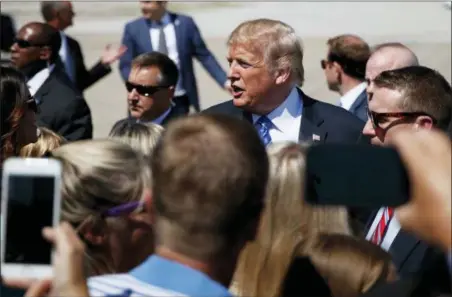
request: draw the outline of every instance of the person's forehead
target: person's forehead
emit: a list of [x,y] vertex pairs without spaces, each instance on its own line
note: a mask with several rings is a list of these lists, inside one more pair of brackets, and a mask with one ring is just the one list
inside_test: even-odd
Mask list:
[[401,111],[399,107],[400,103],[403,98],[403,94],[397,90],[392,90],[387,88],[383,88],[373,87],[371,90],[372,98],[369,102],[369,110],[376,112],[397,112]]
[[235,59],[242,59],[251,62],[258,62],[262,60],[263,58],[263,54],[257,50],[253,48],[252,47],[251,45],[243,44],[233,44],[228,47],[228,58]]
[[161,72],[157,67],[151,66],[149,67],[132,67],[129,77],[129,81],[135,83],[145,85],[158,85],[158,83],[161,77]]

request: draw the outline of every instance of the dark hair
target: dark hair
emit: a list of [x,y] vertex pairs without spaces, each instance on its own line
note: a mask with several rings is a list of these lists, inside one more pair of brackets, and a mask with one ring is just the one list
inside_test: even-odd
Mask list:
[[1,150],[0,159],[0,166],[6,158],[16,155],[19,148],[16,147],[16,141],[17,131],[21,120],[25,112],[26,101],[29,99],[29,93],[24,75],[14,67],[2,66],[0,68],[0,91],[1,113],[1,123],[0,127],[1,135],[1,139],[0,146]]
[[364,81],[365,75],[365,69],[367,61],[369,58],[371,53],[369,45],[359,37],[354,35],[347,34],[341,35],[331,38],[326,42],[329,47],[328,61],[337,62],[342,68],[345,74]]
[[403,95],[403,99],[400,103],[400,108],[405,112],[424,112],[434,117],[437,122],[437,127],[446,131],[450,124],[452,112],[452,91],[450,83],[438,72],[427,67],[421,66],[412,66],[383,72],[375,78],[374,83],[375,87],[380,88],[385,88],[400,91]]
[[178,69],[176,65],[167,55],[157,52],[148,52],[150,53],[145,53],[138,56],[132,61],[132,68],[137,67],[137,68],[156,67],[161,71],[162,77],[160,83],[163,86],[176,86],[178,80],[179,74]]
[[41,1],[41,12],[42,16],[46,22],[52,21],[55,18],[56,14],[55,12],[61,8],[62,7],[63,7],[64,2],[62,1]]

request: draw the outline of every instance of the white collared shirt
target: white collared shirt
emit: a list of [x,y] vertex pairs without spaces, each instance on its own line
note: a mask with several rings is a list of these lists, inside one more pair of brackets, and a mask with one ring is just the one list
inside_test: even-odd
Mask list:
[[64,65],[66,73],[71,80],[72,81],[74,81],[74,77],[75,75],[74,71],[74,66],[72,58],[70,52],[67,40],[67,36],[61,31],[60,30],[61,42],[61,46],[59,51],[59,55]]
[[[299,141],[303,104],[296,87],[294,87],[284,102],[270,113],[266,115],[273,124],[269,132],[272,139],[272,143],[291,141],[298,143]],[[254,125],[261,116],[253,114],[252,116]]]
[[[398,234],[401,229],[401,225],[400,224],[397,220],[395,216],[393,216],[388,225],[387,230],[380,245],[380,247],[387,251],[389,250],[394,240]],[[372,236],[376,229],[378,224],[384,213],[385,207],[382,207],[378,212],[372,224],[366,237],[366,240],[370,241],[372,237]]]
[[340,103],[341,107],[349,111],[351,107],[359,96],[366,88],[367,84],[363,82],[350,90],[340,98]]
[[56,65],[52,64],[50,66],[41,70],[35,74],[32,78],[28,80],[27,84],[31,96],[34,96],[39,89],[44,83],[46,81],[50,74],[53,70],[55,66]]
[[[168,51],[168,55],[173,61],[177,66],[180,73],[180,63],[179,54],[177,48],[177,43],[175,27],[178,24],[173,24],[170,17],[168,13],[167,13],[162,17],[161,22],[163,23],[166,43]],[[159,47],[159,25],[156,21],[151,21],[150,35],[152,47],[155,52]],[[186,90],[184,90],[181,80],[180,74],[176,87],[175,93],[175,97],[181,96],[186,94]]]

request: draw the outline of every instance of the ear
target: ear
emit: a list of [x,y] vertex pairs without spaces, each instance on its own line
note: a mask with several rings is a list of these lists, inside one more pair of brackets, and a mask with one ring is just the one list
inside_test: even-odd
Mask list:
[[173,99],[175,92],[175,86],[172,86],[168,88],[168,93],[171,99],[172,97]]
[[335,62],[333,62],[332,65],[337,76],[340,77],[343,72],[343,68],[342,67],[339,63]]
[[155,220],[154,209],[155,211],[153,204],[152,192],[150,189],[146,189],[143,195],[142,201],[144,202],[144,210],[146,214],[146,215],[150,216],[152,225],[153,224],[155,224]]
[[97,246],[103,246],[106,242],[108,237],[107,233],[107,229],[106,222],[101,219],[91,219],[85,223],[80,227],[79,232],[83,238],[87,241],[92,245]]
[[52,51],[49,46],[45,46],[41,48],[40,53],[40,59],[43,60],[47,61],[51,59],[50,58],[52,53]]
[[277,85],[280,85],[285,83],[289,80],[290,76],[291,73],[289,69],[279,69],[281,70],[277,70],[275,79],[276,77],[275,81]]
[[416,120],[414,125],[415,129],[419,129],[420,128],[429,130],[433,129],[434,125],[432,118],[431,118],[428,116],[419,116]]

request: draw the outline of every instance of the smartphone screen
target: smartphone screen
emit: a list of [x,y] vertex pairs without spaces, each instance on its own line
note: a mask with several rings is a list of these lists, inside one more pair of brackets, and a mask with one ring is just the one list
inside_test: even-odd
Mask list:
[[5,251],[4,264],[44,265],[51,265],[51,257],[52,245],[43,238],[42,233],[43,227],[53,226],[53,216],[55,179],[51,176],[15,175],[8,175],[8,186],[7,197],[8,201],[6,217]]

